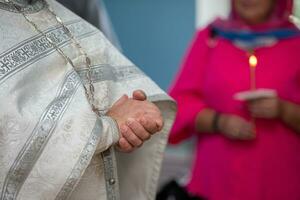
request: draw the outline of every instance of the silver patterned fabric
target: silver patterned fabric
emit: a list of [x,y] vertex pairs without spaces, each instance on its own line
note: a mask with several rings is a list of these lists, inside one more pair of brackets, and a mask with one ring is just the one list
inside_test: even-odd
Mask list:
[[56,0],[60,3],[65,6],[72,11],[102,31],[102,32],[111,43],[120,50],[121,48],[118,38],[115,32],[105,5],[104,1],[102,0],[86,0],[82,1],[78,0],[74,1],[75,0]]
[[98,116],[92,112],[84,92],[83,84],[87,84],[84,60],[72,45],[69,38],[65,35],[62,29],[45,9],[45,5],[42,0],[38,0],[31,6],[21,5],[29,18],[37,24],[73,61],[78,68],[73,69],[41,34],[39,34],[27,23],[23,17],[4,1],[0,0],[0,141],[0,200],[7,200],[19,199],[24,200],[56,200],[70,199],[74,200],[119,199],[147,200],[154,199],[159,172],[168,133],[174,118],[176,107],[174,102],[148,77],[137,67],[125,57],[105,38],[101,32],[53,0],[48,0],[49,4],[80,41],[84,49],[92,59],[92,78],[96,91],[96,102],[100,109],[106,110],[110,108],[114,102],[124,94],[130,95],[135,89],[143,89],[152,101],[159,106],[165,119],[164,129],[141,148],[131,154],[125,154],[115,151],[114,146],[119,138],[119,133],[114,121],[110,118],[105,116]]

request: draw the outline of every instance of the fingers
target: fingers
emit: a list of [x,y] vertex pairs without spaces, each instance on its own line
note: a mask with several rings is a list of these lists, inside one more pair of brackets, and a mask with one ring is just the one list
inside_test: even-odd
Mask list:
[[246,140],[254,139],[255,137],[255,132],[254,127],[253,125],[249,123],[245,123],[242,127],[241,125],[238,135],[239,139]]
[[275,99],[260,99],[262,100],[258,100],[250,102],[249,101],[248,107],[249,111],[253,117],[258,118],[272,118],[276,117],[279,113],[279,105],[277,100]]
[[237,130],[233,131],[233,133],[229,134],[228,137],[232,139],[243,140],[251,140],[255,138],[255,136],[254,131],[249,129],[250,130],[235,129]]
[[125,138],[121,137],[118,143],[118,147],[117,145],[118,150],[125,153],[129,153],[133,151],[134,149],[134,148]]
[[121,133],[124,138],[134,147],[140,147],[143,143],[143,141],[137,137],[127,125],[122,125],[121,128]]
[[239,138],[242,139],[251,139],[255,136],[254,125],[251,123],[241,118],[240,117],[237,124],[238,134]]
[[268,110],[261,108],[263,109],[255,108],[249,108],[249,110],[251,114],[252,117],[259,118],[271,118],[271,114]]
[[126,125],[122,125],[120,130],[121,130],[122,137],[120,139],[117,147],[119,151],[123,152],[128,153],[132,152],[135,148],[140,147],[143,143],[145,141],[151,138],[151,134],[144,129],[144,128],[139,122],[132,118],[129,118],[126,123]]
[[147,97],[144,91],[142,90],[137,90],[133,92],[133,98],[134,100],[138,100],[143,101],[147,99]]
[[143,126],[146,130],[152,134],[156,134],[154,133],[161,131],[163,127],[163,120],[161,116],[155,116],[147,115],[147,114],[143,116],[139,119],[139,121]]
[[140,140],[144,141],[149,140],[151,136],[150,134],[139,122],[132,118],[129,118],[127,121],[127,125],[131,130]]
[[248,105],[248,108],[250,112],[254,112],[253,113],[258,111],[262,109],[266,109],[264,108],[269,107],[269,105],[264,103],[262,100],[258,101],[260,100],[252,102],[251,101]]
[[224,122],[223,127],[225,135],[231,139],[246,140],[254,139],[255,138],[255,134],[254,127],[252,124],[245,120],[240,117],[236,116],[228,116],[224,119],[226,119]]

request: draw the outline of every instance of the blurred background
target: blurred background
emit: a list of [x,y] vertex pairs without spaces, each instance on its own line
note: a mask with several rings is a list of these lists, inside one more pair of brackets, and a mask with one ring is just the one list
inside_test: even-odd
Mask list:
[[[200,29],[217,17],[226,17],[230,10],[230,0],[103,0],[114,31],[118,39],[118,42],[124,54],[129,58],[157,83],[161,87],[166,91],[170,87],[172,80],[181,64],[182,60],[196,29]],[[160,187],[171,179],[175,179],[180,182],[185,183],[189,177],[189,171],[192,159],[194,144],[192,139],[178,146],[172,147],[168,147],[166,153],[161,175]],[[299,16],[300,6],[300,1],[295,1],[295,6],[294,11],[296,16]]]
[[192,0],[103,0],[120,44],[125,55],[129,57],[133,62],[141,68],[157,83],[164,89],[168,89],[177,69],[180,64],[185,51],[189,42],[194,34],[196,27],[205,25],[217,12],[222,13],[226,13],[228,9],[228,5],[226,0],[214,0],[206,1],[202,0],[198,1]]

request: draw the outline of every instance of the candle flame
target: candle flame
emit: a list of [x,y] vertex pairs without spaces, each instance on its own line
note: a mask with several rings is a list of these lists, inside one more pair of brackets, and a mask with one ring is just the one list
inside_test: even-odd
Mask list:
[[251,55],[249,58],[249,65],[254,68],[257,66],[258,61],[256,56],[255,55]]

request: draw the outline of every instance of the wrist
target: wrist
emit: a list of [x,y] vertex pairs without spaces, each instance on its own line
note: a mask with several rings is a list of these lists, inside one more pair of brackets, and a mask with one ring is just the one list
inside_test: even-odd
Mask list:
[[212,128],[213,132],[219,132],[220,130],[220,121],[221,113],[217,112],[215,112],[212,120]]
[[282,100],[279,99],[278,102],[278,116],[276,116],[280,119],[284,119],[285,114],[286,110],[286,102]]
[[219,129],[219,131],[224,130],[226,125],[227,117],[227,115],[225,114],[220,114],[219,119],[218,125]]
[[114,126],[116,130],[119,134],[121,136],[120,126],[118,122],[115,118],[111,116],[106,114],[105,117],[110,119],[110,120]]
[[[117,144],[122,135],[121,134],[118,123],[114,118],[106,115],[102,116],[101,118],[104,131],[106,129],[110,131],[110,136],[112,140],[112,144]],[[109,139],[108,137],[107,139]]]

